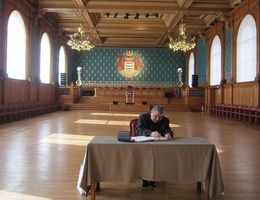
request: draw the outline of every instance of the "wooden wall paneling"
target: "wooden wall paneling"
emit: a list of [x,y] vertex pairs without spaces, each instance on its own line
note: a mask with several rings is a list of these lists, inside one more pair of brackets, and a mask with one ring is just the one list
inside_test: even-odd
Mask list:
[[3,104],[4,104],[4,78],[0,76],[0,105]]
[[256,82],[250,82],[246,83],[238,83],[234,84],[234,90],[233,97],[233,101],[235,105],[252,106],[258,106],[259,96],[259,84]]
[[216,100],[215,95],[216,97],[216,87],[212,87],[208,86],[205,91],[205,104],[207,105],[206,108],[206,112],[209,112],[210,111],[210,107],[211,105],[215,105],[216,104]]
[[209,99],[209,88],[207,87],[205,87],[205,98],[204,96],[205,102],[205,112],[209,112],[209,108],[210,104]]
[[210,88],[209,98],[210,100],[210,105],[215,105],[216,104],[216,100],[215,96],[216,96],[215,88]]
[[226,104],[233,104],[232,99],[232,84],[227,84],[223,86],[223,103]]
[[218,88],[216,88],[215,91],[215,103],[217,104],[221,104],[222,102],[222,92],[220,87]]
[[189,103],[187,104],[191,107],[200,107],[200,106],[205,104],[205,100],[204,97],[188,97],[189,100],[188,101]]
[[2,78],[0,76],[0,106],[2,103],[2,95],[3,97],[2,92]]
[[38,83],[34,82],[31,82],[30,85],[30,93],[29,100],[30,102],[34,102],[38,101],[39,97],[38,96],[39,91],[38,93]]
[[54,89],[53,85],[49,84],[40,84],[39,87],[39,101],[42,102],[50,101],[54,100],[53,95]]
[[6,79],[5,79],[5,92],[4,94],[6,98],[5,99],[5,103],[8,104],[18,104],[22,103],[27,102],[29,101],[28,96],[29,98],[28,81],[26,80]]
[[260,80],[259,78],[257,85],[258,83],[258,105],[257,105],[260,109]]

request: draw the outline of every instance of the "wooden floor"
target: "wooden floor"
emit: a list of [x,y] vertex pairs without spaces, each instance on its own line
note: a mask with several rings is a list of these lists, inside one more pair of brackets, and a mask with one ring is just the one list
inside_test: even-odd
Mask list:
[[[40,116],[11,123],[0,125],[0,200],[75,200],[90,199],[90,197],[81,196],[76,189],[79,168],[83,158],[88,141],[95,135],[115,135],[118,130],[128,130],[128,125],[130,120],[137,117],[139,113],[121,113],[96,111],[63,111]],[[210,142],[214,143],[218,149],[220,161],[225,188],[224,200],[260,200],[260,127],[210,116],[199,112],[168,112],[167,115],[170,119],[176,136],[187,137],[196,136],[208,138]],[[107,199],[128,200],[132,199],[141,200],[173,199],[180,200],[198,200],[203,199],[203,194],[197,193],[195,184],[187,183],[169,183],[161,184],[153,190],[143,191],[140,186],[140,182],[132,183],[103,183],[101,192],[97,194],[97,200],[109,200]]]

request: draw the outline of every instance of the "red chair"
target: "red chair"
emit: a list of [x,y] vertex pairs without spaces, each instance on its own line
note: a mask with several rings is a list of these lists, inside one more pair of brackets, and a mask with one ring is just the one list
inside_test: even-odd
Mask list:
[[134,119],[130,121],[130,132],[131,136],[137,136],[136,130],[137,122],[138,124],[138,119]]

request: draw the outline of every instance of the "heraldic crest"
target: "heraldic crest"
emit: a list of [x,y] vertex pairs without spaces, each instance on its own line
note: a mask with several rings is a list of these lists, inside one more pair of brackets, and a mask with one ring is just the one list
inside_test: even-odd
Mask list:
[[141,57],[139,55],[135,54],[131,51],[128,51],[124,54],[120,54],[117,59],[115,65],[117,69],[117,70],[121,75],[125,77],[130,78],[137,76],[141,71],[143,67],[143,61]]

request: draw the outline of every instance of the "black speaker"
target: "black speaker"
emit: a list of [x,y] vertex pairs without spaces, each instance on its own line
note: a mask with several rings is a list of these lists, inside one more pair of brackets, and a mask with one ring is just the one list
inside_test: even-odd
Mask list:
[[193,75],[192,76],[192,88],[197,88],[198,86],[198,76],[199,75],[195,74]]
[[62,86],[66,86],[67,85],[66,81],[67,77],[67,74],[65,73],[60,73],[60,85]]
[[113,101],[113,105],[118,105],[118,101]]

